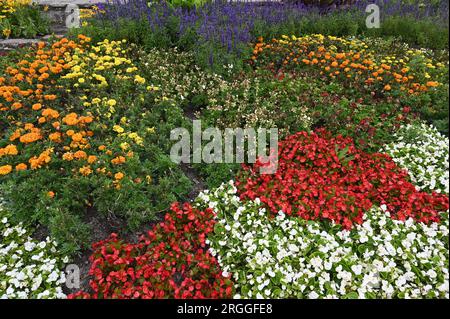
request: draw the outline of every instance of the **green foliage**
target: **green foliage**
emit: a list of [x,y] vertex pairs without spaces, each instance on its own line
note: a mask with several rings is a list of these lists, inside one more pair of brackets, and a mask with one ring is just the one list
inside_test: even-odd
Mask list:
[[22,37],[27,38],[32,38],[41,35],[46,35],[49,31],[49,20],[43,16],[40,8],[36,5],[30,5],[28,6],[20,6],[16,7],[15,11],[6,17],[0,20],[0,38],[18,38]]
[[173,6],[177,7],[190,8],[201,6],[210,1],[211,0],[167,0],[167,2]]

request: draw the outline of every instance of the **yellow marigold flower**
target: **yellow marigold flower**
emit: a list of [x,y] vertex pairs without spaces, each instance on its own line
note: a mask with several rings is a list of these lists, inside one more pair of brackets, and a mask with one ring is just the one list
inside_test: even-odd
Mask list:
[[117,104],[116,100],[112,99],[111,99],[107,101],[107,105],[111,106],[115,106]]
[[117,125],[114,125],[113,128],[114,131],[118,133],[119,133],[119,134],[124,132],[124,130],[121,126]]
[[146,82],[145,78],[142,77],[138,75],[135,75],[134,81],[137,83],[142,84],[144,84]]
[[138,138],[138,134],[135,132],[131,132],[133,133],[130,133],[129,132],[128,137],[132,139]]
[[5,38],[9,38],[9,37],[11,34],[11,29],[5,28],[2,32]]

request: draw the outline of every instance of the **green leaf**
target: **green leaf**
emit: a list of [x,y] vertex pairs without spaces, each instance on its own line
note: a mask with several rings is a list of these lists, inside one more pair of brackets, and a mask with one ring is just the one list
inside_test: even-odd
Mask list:
[[349,292],[351,293],[347,293],[344,297],[343,295],[343,299],[358,299],[359,297],[358,293],[356,292]]

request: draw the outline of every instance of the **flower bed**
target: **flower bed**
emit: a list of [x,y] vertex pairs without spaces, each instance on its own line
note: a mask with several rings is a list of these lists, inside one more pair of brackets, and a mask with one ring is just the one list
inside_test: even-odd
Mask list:
[[178,298],[186,299],[194,298],[198,299],[207,298],[230,298],[232,291],[232,283],[227,277],[222,275],[216,260],[206,249],[206,237],[214,228],[213,214],[211,209],[199,210],[186,203],[182,206],[173,203],[170,211],[165,216],[164,221],[158,224],[146,235],[140,238],[139,244],[129,244],[118,239],[116,234],[112,234],[110,238],[93,245],[94,253],[91,257],[92,266],[89,273],[94,277],[89,283],[94,293],[79,292],[68,297],[71,298]]
[[448,197],[436,193],[430,194],[416,191],[415,186],[406,180],[407,172],[401,169],[388,157],[382,154],[368,154],[356,149],[351,139],[341,137],[331,138],[327,132],[322,130],[315,133],[298,132],[279,143],[277,172],[272,175],[259,174],[259,168],[265,165],[258,161],[254,166],[248,166],[236,182],[241,198],[253,200],[258,197],[274,215],[281,210],[287,214],[297,216],[307,220],[328,219],[341,224],[348,229],[355,223],[359,224],[363,222],[364,213],[374,205],[386,205],[391,214],[401,221],[410,218],[424,222],[439,222],[439,212],[448,210]]
[[319,34],[300,37],[292,36],[284,36],[280,39],[274,39],[266,44],[263,39],[255,45],[251,59],[253,64],[259,68],[267,66],[280,75],[295,69],[313,68],[318,76],[328,77],[353,86],[357,89],[363,90],[387,93],[391,91],[405,91],[411,94],[427,91],[431,88],[439,86],[441,77],[445,76],[445,64],[438,62],[436,66],[426,57],[422,51],[406,47],[403,52],[399,52],[400,58],[391,53],[385,54],[380,54],[379,49],[375,52],[369,48],[370,43],[355,39],[348,39],[331,36],[324,36]]
[[[82,12],[82,28],[71,30],[67,38],[53,39],[0,56],[0,193],[3,198],[0,211],[0,298],[65,298],[63,264],[90,261],[89,270],[80,264],[81,288],[69,292],[70,299],[260,298],[449,298],[448,99],[448,41],[441,36],[449,31],[443,0],[415,7],[416,1],[395,1],[397,7],[378,1],[385,11],[381,29],[366,30],[363,10],[368,1],[352,1],[344,10],[282,3],[251,3],[187,1],[114,1]],[[277,171],[273,174],[260,174],[263,162],[249,163],[175,164],[170,158],[173,128],[191,129],[191,119],[202,119],[202,128],[279,128]],[[11,17],[11,0],[1,4],[0,27]],[[426,44],[430,49],[414,48]]]
[[[55,238],[62,241],[68,251],[80,249],[88,242],[89,230],[81,218],[87,207],[92,207],[99,213],[116,214],[126,220],[130,228],[136,228],[144,222],[155,218],[155,213],[169,207],[171,203],[185,195],[190,183],[180,170],[171,162],[167,154],[170,128],[185,125],[182,113],[158,87],[146,82],[127,55],[124,42],[105,40],[96,44],[90,44],[90,38],[80,35],[76,41],[63,39],[49,45],[41,43],[14,66],[5,66],[5,76],[0,78],[1,114],[0,122],[5,131],[0,140],[0,174],[7,207],[24,221],[35,220],[49,226]],[[118,195],[122,200],[116,201]]]
[[259,199],[252,201],[240,201],[236,187],[230,182],[213,191],[201,194],[199,198],[200,204],[215,209],[217,222],[215,230],[208,238],[211,253],[216,256],[225,274],[231,274],[235,284],[236,293],[235,298],[438,298],[449,298],[448,247],[448,211],[442,215],[442,222],[427,225],[415,222],[410,218],[405,221],[394,220],[385,205],[371,208],[362,218],[362,223],[349,230],[345,230],[338,224],[307,221],[303,219],[291,218],[281,211],[272,218]]

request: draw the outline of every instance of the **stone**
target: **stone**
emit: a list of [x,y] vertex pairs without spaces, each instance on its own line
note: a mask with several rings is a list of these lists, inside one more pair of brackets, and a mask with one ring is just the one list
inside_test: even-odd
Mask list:
[[34,0],[33,2],[43,6],[48,6],[51,8],[63,8],[67,6],[68,4],[72,4],[77,5],[81,7],[89,7],[99,3],[106,3],[109,1],[107,0]]
[[6,39],[0,40],[0,52],[7,52],[18,48],[21,47],[32,45],[41,41],[45,41],[53,37],[60,37],[64,36],[60,34],[57,34],[53,35],[49,35],[34,39]]

